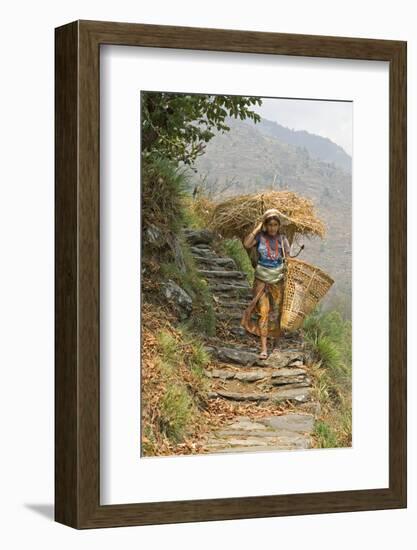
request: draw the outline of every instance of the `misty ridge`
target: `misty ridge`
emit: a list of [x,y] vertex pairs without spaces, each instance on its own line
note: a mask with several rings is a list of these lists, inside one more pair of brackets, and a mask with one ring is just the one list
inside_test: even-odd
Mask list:
[[[294,130],[281,125],[274,121],[262,119],[261,122],[256,124],[256,128],[266,135],[274,137],[283,142],[289,144],[302,148],[306,148],[312,158],[335,164],[335,165],[351,173],[352,167],[352,160],[350,155],[341,147],[328,138],[317,135],[304,130]],[[244,121],[249,124],[254,125],[253,121]]]
[[300,245],[304,243],[305,247],[299,258],[321,267],[335,279],[335,283],[323,302],[323,309],[336,308],[347,317],[351,318],[351,249],[352,191],[351,158],[344,149],[327,138],[304,131],[289,129],[275,122],[263,118],[257,123],[247,119],[242,121],[228,116],[224,122],[231,128],[229,132],[222,133],[218,131],[205,148],[205,152],[197,158],[194,167],[197,171],[191,175],[190,181],[193,190],[197,184],[216,201],[237,195],[258,192],[264,190],[291,190],[313,200],[318,214],[327,226],[327,234],[323,240],[318,238],[304,239],[293,243],[293,251],[297,252]]

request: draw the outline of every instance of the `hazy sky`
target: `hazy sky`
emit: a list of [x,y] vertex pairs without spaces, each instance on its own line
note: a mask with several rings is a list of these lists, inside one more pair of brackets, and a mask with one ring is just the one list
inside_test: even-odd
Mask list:
[[327,101],[309,100],[287,99],[262,98],[262,106],[255,105],[250,108],[259,113],[262,117],[277,122],[282,125],[295,130],[303,130],[329,138],[334,142],[339,145],[350,155],[352,154],[352,102]]

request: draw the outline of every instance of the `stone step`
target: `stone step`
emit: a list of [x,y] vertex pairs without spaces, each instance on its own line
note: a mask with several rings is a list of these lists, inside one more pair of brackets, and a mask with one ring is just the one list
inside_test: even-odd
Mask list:
[[243,382],[254,382],[262,380],[268,381],[271,386],[278,386],[307,387],[311,386],[311,379],[308,377],[306,368],[284,368],[277,370],[265,367],[261,369],[257,368],[247,368],[243,369],[238,367],[231,368],[228,364],[224,366],[220,365],[210,370],[206,369],[204,372],[207,377],[211,379],[217,379],[225,381],[230,380],[235,380]]
[[231,258],[216,257],[208,258],[205,255],[197,254],[194,256],[198,263],[202,264],[205,266],[213,267],[215,269],[221,267],[228,268],[232,270],[237,270],[237,266],[234,260]]
[[284,367],[273,371],[271,377],[274,379],[280,380],[285,379],[289,377],[293,377],[306,376],[308,372],[306,366],[291,366],[298,361],[294,361],[290,367]]
[[204,255],[202,256],[209,255],[214,257],[218,257],[218,256],[215,252],[210,246],[206,245],[191,245],[190,247],[190,251],[192,255]]
[[249,436],[245,437],[237,435],[233,437],[223,438],[213,438],[208,440],[206,446],[209,451],[219,453],[253,451],[251,452],[287,450],[306,449],[311,448],[311,439],[308,435],[294,434],[283,434],[266,437],[253,437]]
[[314,416],[310,414],[301,414],[289,413],[284,415],[268,416],[254,419],[242,416],[237,417],[211,434],[206,445],[209,451],[219,452],[274,450],[306,449],[311,447],[311,434],[314,428]]
[[222,302],[233,301],[237,299],[249,302],[254,298],[252,294],[251,289],[245,289],[239,289],[239,291],[236,290],[234,294],[232,289],[228,289],[228,292],[218,291],[214,293],[214,297]]
[[290,414],[276,415],[261,418],[260,422],[275,429],[284,429],[288,431],[293,431],[303,433],[308,433],[313,431],[314,427],[314,416],[310,414],[304,414],[288,413]]
[[211,245],[207,243],[190,243],[190,248],[192,248],[196,250],[209,250],[214,252],[214,251]]
[[286,451],[300,449],[304,449],[308,448],[312,445],[306,440],[306,443],[302,443],[300,446],[293,445],[291,441],[288,442],[280,441],[278,445],[274,446],[275,445],[256,445],[248,446],[243,444],[241,445],[233,445],[225,446],[222,444],[217,445],[211,444],[208,449],[204,454],[216,453],[220,453],[224,454],[228,453],[245,452],[256,452],[257,454],[260,452]]
[[225,368],[218,368],[211,370],[204,370],[205,375],[209,378],[218,378],[222,380],[237,380],[246,382],[250,382],[257,381],[270,378],[270,374],[263,370],[254,370],[250,371],[242,370],[232,370]]
[[267,392],[234,392],[221,389],[208,392],[208,396],[210,399],[221,398],[234,401],[247,402],[272,402],[276,404],[283,403],[287,401],[295,404],[307,402],[311,400],[311,391],[309,387],[303,387],[301,388],[281,388],[275,391]]
[[242,281],[239,284],[226,282],[222,283],[216,283],[209,280],[208,285],[213,292],[229,292],[246,291],[250,290],[249,284]]
[[259,353],[244,348],[209,345],[205,345],[205,350],[215,358],[222,362],[229,363],[235,363],[241,365],[249,366],[258,365],[264,367],[272,367],[277,369],[292,366],[299,366],[303,364],[304,354],[299,351],[284,351],[271,353],[267,359],[259,359]]
[[284,386],[299,387],[299,388],[304,387],[311,387],[312,383],[310,377],[303,375],[298,376],[294,376],[278,378],[271,378],[270,382],[273,386],[277,386],[281,387]]
[[189,245],[189,249],[193,255],[194,253],[198,254],[202,252],[204,252],[203,253],[208,251],[220,257],[227,257],[225,256],[219,256],[215,249],[210,245],[201,243],[195,244],[190,243]]
[[213,302],[219,306],[226,307],[232,307],[237,306],[242,307],[246,309],[250,303],[253,297],[248,296],[244,296],[243,294],[237,292],[235,293],[230,292],[226,293],[222,293],[215,292],[213,295]]
[[217,257],[214,252],[213,252],[209,250],[203,250],[199,251],[191,250],[191,253],[194,259],[197,263],[201,263],[203,261],[214,261]]
[[246,280],[246,275],[243,271],[221,270],[218,269],[214,270],[207,270],[199,269],[198,272],[202,276],[210,278],[237,279],[237,285],[241,284],[241,280]]
[[220,310],[230,310],[234,308],[242,308],[242,314],[244,309],[246,309],[249,303],[249,299],[248,301],[238,301],[234,300],[228,301],[219,301],[215,300],[215,304],[217,305]]
[[182,232],[185,238],[188,243],[194,246],[207,246],[212,243],[216,236],[213,232],[207,229],[201,229],[183,228]]

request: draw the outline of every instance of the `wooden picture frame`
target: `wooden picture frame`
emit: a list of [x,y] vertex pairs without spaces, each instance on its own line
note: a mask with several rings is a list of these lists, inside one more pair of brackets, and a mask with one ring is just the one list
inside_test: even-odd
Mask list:
[[[76,21],[55,29],[55,112],[56,116],[55,153],[55,253],[55,314],[55,521],[78,529],[235,519],[402,508],[406,506],[406,239],[406,42],[398,41],[231,30],[92,21]],[[99,288],[99,64],[100,44],[173,48],[313,57],[389,61],[389,206],[390,250],[395,242],[395,253],[389,259],[389,488],[378,489],[163,502],[137,503],[117,505],[100,505],[99,430],[100,420]]]

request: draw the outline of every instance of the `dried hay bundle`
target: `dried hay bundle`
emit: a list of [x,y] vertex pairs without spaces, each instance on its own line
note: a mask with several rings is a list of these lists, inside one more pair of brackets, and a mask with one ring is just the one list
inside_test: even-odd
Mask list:
[[207,222],[210,229],[219,234],[224,238],[231,238],[236,237],[242,239],[261,221],[263,213],[268,209],[275,208],[280,211],[282,229],[291,243],[296,233],[308,236],[316,235],[323,238],[326,231],[325,223],[318,218],[312,201],[290,191],[269,191],[261,193],[242,195],[229,199],[217,204],[211,211]]

